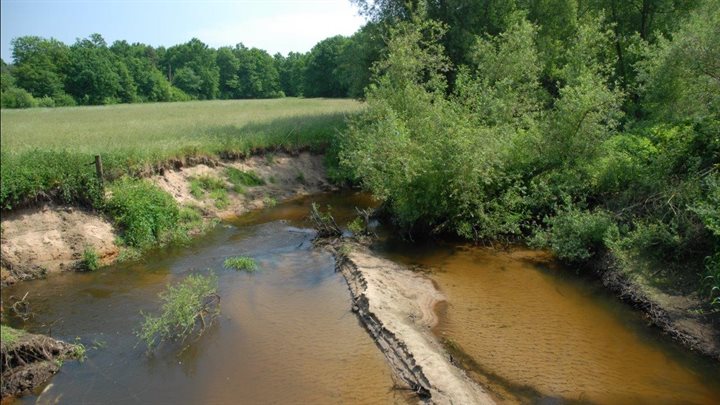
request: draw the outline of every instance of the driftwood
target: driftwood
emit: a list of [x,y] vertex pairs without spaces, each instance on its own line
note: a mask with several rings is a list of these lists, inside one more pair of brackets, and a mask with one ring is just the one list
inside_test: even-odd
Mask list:
[[340,228],[331,214],[329,207],[327,213],[322,213],[315,202],[311,204],[310,219],[312,221],[313,225],[317,232],[317,238],[327,238],[340,237],[343,233],[341,228]]

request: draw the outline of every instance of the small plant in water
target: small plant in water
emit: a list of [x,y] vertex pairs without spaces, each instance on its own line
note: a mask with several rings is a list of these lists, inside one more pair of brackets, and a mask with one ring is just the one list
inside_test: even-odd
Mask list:
[[243,270],[251,272],[255,271],[258,267],[256,262],[253,258],[245,256],[236,256],[228,258],[224,261],[224,267],[228,268],[232,268],[236,270]]
[[82,345],[80,338],[76,336],[74,344],[73,342],[72,355],[72,357],[81,362],[84,362],[87,356],[87,349],[83,343]]
[[86,270],[93,271],[97,270],[99,267],[99,256],[96,250],[91,246],[87,246],[84,250],[82,259],[81,263],[81,267]]
[[355,219],[348,224],[348,228],[354,235],[358,236],[364,233],[365,231],[365,225],[361,217],[356,217]]
[[136,334],[147,346],[150,351],[164,341],[176,341],[183,342],[192,335],[200,336],[212,323],[219,313],[219,304],[220,298],[217,292],[217,277],[213,274],[205,276],[201,275],[190,275],[182,281],[174,286],[170,286],[163,292],[159,294],[162,304],[160,315],[150,315],[140,312],[144,319],[143,324]]

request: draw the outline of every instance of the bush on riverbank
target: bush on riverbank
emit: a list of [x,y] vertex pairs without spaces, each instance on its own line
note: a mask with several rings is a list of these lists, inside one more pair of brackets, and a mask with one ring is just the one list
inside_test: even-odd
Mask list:
[[[374,82],[367,91],[367,112],[353,119],[338,149],[341,168],[347,177],[358,182],[387,204],[397,225],[409,234],[452,233],[474,240],[531,238],[540,246],[550,248],[562,259],[583,264],[605,250],[663,263],[670,269],[681,269],[697,288],[703,278],[710,284],[708,291],[720,291],[720,279],[713,276],[720,244],[718,181],[720,83],[711,79],[718,68],[706,54],[718,53],[720,16],[712,2],[705,3],[684,22],[672,38],[655,44],[639,43],[632,78],[639,88],[633,99],[617,81],[614,32],[601,15],[578,18],[575,35],[569,37],[553,66],[554,84],[548,86],[542,67],[547,62],[537,41],[539,27],[530,23],[522,13],[510,16],[501,35],[477,37],[464,65],[452,66],[439,42],[446,27],[418,16],[391,27],[387,56],[375,65]],[[628,103],[633,103],[637,116],[626,115]],[[682,105],[682,113],[667,108]],[[447,72],[453,72],[454,82],[449,82]]]
[[159,243],[171,232],[177,228],[180,211],[174,198],[147,180],[140,180],[128,178],[123,178],[113,183],[110,188],[111,196],[106,203],[106,210],[122,231],[122,240],[126,245],[140,249],[144,249]]

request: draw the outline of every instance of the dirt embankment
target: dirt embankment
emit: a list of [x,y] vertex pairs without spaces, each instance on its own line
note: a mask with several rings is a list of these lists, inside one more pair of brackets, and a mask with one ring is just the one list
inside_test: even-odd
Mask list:
[[644,312],[651,323],[659,328],[684,346],[716,360],[720,360],[720,320],[716,314],[714,319],[696,310],[701,307],[700,301],[697,297],[668,293],[652,286],[639,275],[631,275],[622,271],[616,259],[610,254],[606,255],[595,262],[593,266],[595,272],[600,278],[604,286],[617,294],[620,299]]
[[15,397],[27,394],[33,389],[46,381],[59,370],[60,366],[64,360],[78,358],[83,356],[82,349],[78,346],[70,344],[44,336],[17,331],[11,342],[4,341],[0,343],[0,363],[2,367],[2,380],[0,392],[0,398],[5,399],[9,397]]
[[399,265],[371,254],[368,249],[358,244],[345,242],[337,255],[338,265],[350,288],[353,300],[353,310],[385,355],[396,376],[418,394],[421,399],[428,403],[445,404],[491,404],[495,402],[486,391],[468,378],[466,374],[452,363],[450,357],[430,330],[438,321],[433,306],[446,298],[435,288],[432,281]]
[[[272,157],[256,156],[236,161],[209,161],[190,167],[183,167],[176,170],[162,170],[148,178],[173,196],[180,205],[191,205],[199,207],[209,218],[233,216],[296,196],[326,191],[331,188],[326,179],[323,156],[305,153],[299,155],[277,154]],[[116,243],[118,232],[108,218],[100,214],[66,206],[46,205],[42,207],[30,208],[3,214],[0,247],[1,258],[0,265],[1,276],[0,285],[8,285],[18,281],[39,278],[49,273],[76,269],[86,248],[92,248],[98,255],[103,265],[112,263],[118,257],[119,249]],[[245,171],[254,171],[266,184],[246,188],[241,192],[228,191],[227,202],[220,210],[214,200],[208,197],[196,198],[190,193],[190,180],[199,176],[210,176],[228,181],[225,172],[226,167],[233,167]],[[228,189],[232,190],[232,185],[227,183]]]

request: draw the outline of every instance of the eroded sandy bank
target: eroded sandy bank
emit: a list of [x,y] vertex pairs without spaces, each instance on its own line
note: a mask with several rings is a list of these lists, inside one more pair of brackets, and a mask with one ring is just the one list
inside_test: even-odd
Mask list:
[[[161,174],[152,175],[149,179],[173,196],[181,206],[191,205],[201,208],[207,219],[230,217],[298,196],[327,191],[332,188],[327,181],[322,156],[301,152],[297,157],[286,154],[275,154],[270,158],[266,156],[255,156],[242,160],[209,162],[175,170],[163,170]],[[48,204],[41,207],[24,209],[3,214],[0,244],[1,261],[0,265],[2,286],[19,281],[38,278],[50,273],[76,269],[86,248],[91,248],[99,255],[101,264],[105,265],[114,262],[120,249],[116,242],[119,233],[110,220],[99,213],[79,209],[75,207]],[[265,181],[264,185],[248,187],[241,193],[229,191],[227,204],[220,210],[211,198],[196,198],[190,192],[190,180],[199,176],[210,176],[226,180],[224,172],[226,167],[232,167],[245,171],[253,171]],[[233,187],[228,182],[228,190]]]
[[464,371],[452,364],[450,357],[430,330],[438,321],[434,311],[434,305],[445,299],[429,279],[392,262],[375,256],[366,248],[359,244],[345,242],[341,249],[344,253],[337,255],[338,267],[349,285],[353,301],[353,310],[385,355],[396,376],[418,394],[424,402],[440,404],[493,404],[494,400],[489,393],[468,378]]

